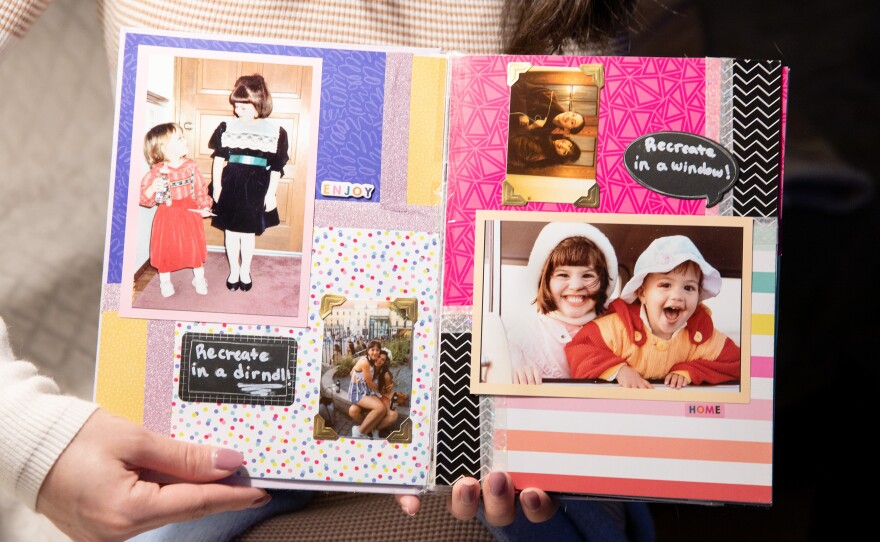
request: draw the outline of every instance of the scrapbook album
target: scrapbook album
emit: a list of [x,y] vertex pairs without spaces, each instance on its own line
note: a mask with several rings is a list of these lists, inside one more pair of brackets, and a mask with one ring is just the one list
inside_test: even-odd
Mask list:
[[726,59],[454,55],[432,50],[255,40],[127,30],[122,35],[95,397],[103,406],[173,438],[237,449],[246,456],[235,482],[267,486],[387,492],[434,490],[493,469],[510,471],[517,486],[598,497],[768,504],[772,502],[774,337],[787,71],[779,62]]

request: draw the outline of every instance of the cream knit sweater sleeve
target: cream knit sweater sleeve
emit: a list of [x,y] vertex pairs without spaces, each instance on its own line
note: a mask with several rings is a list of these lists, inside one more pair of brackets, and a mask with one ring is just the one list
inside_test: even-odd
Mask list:
[[6,49],[21,40],[31,26],[47,7],[51,0],[2,0],[0,4],[0,55]]
[[[37,496],[43,481],[57,459],[98,405],[70,396],[60,395],[57,385],[50,379],[40,375],[31,363],[15,359],[9,344],[5,323],[0,318],[0,488],[13,493],[31,508],[35,508]],[[21,40],[31,26],[49,4],[51,0],[2,0],[0,4],[0,54]]]
[[35,366],[28,362],[15,359],[9,344],[5,323],[0,318],[0,488],[12,492],[31,508],[35,508],[37,496],[44,479],[57,459],[93,412],[97,409],[97,405],[71,396],[61,395],[55,382],[44,376],[39,375]]

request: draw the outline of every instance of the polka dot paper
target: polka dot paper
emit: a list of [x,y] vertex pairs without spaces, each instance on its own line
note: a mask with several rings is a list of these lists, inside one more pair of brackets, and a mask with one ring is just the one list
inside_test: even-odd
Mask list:
[[[177,322],[175,330],[174,373],[170,431],[172,438],[240,450],[246,458],[240,476],[270,480],[423,486],[427,484],[431,461],[430,445],[433,366],[437,353],[439,291],[440,241],[438,235],[419,232],[371,230],[352,228],[315,228],[313,240],[308,329],[271,326]],[[322,297],[327,294],[365,300],[390,301],[401,298],[415,298],[418,314],[412,325],[412,386],[407,407],[412,425],[411,443],[392,442],[382,439],[355,439],[344,435],[336,439],[314,438],[315,418],[320,412],[322,356],[324,319],[320,315]],[[180,394],[183,337],[187,334],[225,335],[232,344],[276,337],[295,340],[296,344],[296,361],[292,378],[295,388],[292,403],[284,405],[181,401]]]

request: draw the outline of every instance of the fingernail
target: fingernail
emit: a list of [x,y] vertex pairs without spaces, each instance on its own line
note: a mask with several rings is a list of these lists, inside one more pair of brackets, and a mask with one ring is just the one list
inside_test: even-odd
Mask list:
[[221,470],[234,470],[243,465],[243,454],[234,450],[223,448],[216,448],[214,454],[214,468]]
[[469,507],[474,505],[477,500],[478,484],[474,482],[469,482],[464,484],[460,492],[460,497],[462,504]]
[[536,492],[532,490],[522,492],[520,497],[522,502],[523,506],[530,510],[535,511],[539,509],[541,504],[540,498]]
[[415,513],[412,509],[411,504],[405,499],[403,499],[401,503],[401,507],[402,509],[408,516],[412,517],[416,514]]
[[271,494],[267,493],[252,503],[251,508],[258,508],[264,506],[269,502],[270,502],[272,498]]
[[507,480],[504,474],[499,472],[494,472],[489,474],[488,483],[489,491],[492,496],[501,497],[505,495],[507,491]]

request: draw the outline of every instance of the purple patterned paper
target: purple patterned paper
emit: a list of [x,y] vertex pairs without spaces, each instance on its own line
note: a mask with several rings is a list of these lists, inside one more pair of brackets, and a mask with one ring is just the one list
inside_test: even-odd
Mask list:
[[196,50],[207,50],[283,56],[323,58],[316,190],[318,199],[325,199],[320,196],[321,181],[325,179],[373,185],[372,199],[359,201],[378,202],[380,197],[381,154],[385,66],[385,53],[359,50],[325,49],[277,44],[257,43],[129,33],[125,36],[120,77],[120,96],[114,185],[107,259],[107,284],[121,283],[131,148],[132,124],[135,102],[135,90],[138,49],[141,45]]

